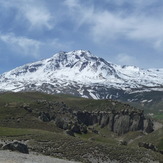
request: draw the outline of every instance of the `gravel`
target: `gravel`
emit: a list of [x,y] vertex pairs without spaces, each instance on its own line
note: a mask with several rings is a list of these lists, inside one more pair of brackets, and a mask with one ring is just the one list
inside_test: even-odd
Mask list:
[[45,156],[38,154],[40,155],[34,154],[24,154],[16,152],[6,151],[0,150],[0,163],[76,163],[78,162],[64,160],[55,158],[49,156]]

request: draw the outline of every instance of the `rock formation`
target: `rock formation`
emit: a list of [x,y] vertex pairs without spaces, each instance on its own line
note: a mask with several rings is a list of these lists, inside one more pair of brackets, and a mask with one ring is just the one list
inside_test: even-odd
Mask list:
[[[126,108],[121,109],[117,110],[115,109],[111,109],[107,111],[90,111],[72,110],[74,109],[68,107],[64,102],[58,102],[54,103],[43,100],[44,101],[38,101],[39,105],[43,108],[43,111],[36,111],[35,108],[30,108],[30,113],[35,112],[35,114],[38,118],[44,122],[48,122],[53,121],[56,126],[62,129],[75,133],[87,133],[87,129],[89,125],[90,126],[97,124],[102,128],[106,127],[111,131],[116,133],[120,135],[124,134],[130,131],[134,131],[141,130],[147,133],[149,133],[153,131],[153,123],[151,119],[146,119],[142,110],[132,108],[127,105],[126,104]],[[24,110],[29,110],[26,106]]]

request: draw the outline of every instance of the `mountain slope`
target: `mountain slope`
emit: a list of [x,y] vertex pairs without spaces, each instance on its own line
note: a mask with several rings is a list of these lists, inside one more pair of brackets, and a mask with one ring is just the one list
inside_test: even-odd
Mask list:
[[154,90],[157,91],[163,91],[163,69],[151,69],[145,70],[137,67],[131,66],[122,66],[113,64],[108,62],[101,58],[95,56],[88,51],[78,50],[79,51],[65,52],[61,52],[56,54],[50,58],[41,61],[30,63],[14,69],[1,75],[0,78],[0,91],[12,91],[16,92],[21,91],[39,91],[53,94],[58,93],[62,93],[73,94],[79,96],[98,99],[101,98],[112,98],[117,99],[126,93],[132,93],[148,91]]

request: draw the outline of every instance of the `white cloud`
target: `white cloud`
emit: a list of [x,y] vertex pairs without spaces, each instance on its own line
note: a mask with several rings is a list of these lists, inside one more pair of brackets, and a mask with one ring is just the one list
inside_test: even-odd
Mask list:
[[[135,10],[129,14],[130,13],[126,13],[126,8],[121,8],[117,11],[115,12],[110,10],[102,9],[95,9],[92,4],[91,6],[85,5],[78,0],[77,1],[73,0],[65,0],[65,3],[70,10],[70,13],[72,17],[76,20],[75,24],[78,28],[79,27],[84,24],[88,25],[88,30],[90,35],[93,40],[99,44],[105,43],[112,40],[125,39],[136,41],[145,41],[146,43],[153,44],[154,49],[155,48],[155,44],[163,38],[163,18],[162,14],[155,12],[157,15],[153,14],[149,15],[147,15],[148,11],[148,7],[153,4],[154,6],[157,4],[158,0],[154,1],[155,0],[137,0],[133,1],[125,0],[115,0],[113,3],[121,5],[127,2],[133,5]],[[108,0],[106,1],[110,2],[112,1]],[[153,9],[156,10],[157,8]]]
[[35,40],[30,38],[19,36],[19,37],[14,35],[13,33],[3,34],[0,33],[0,41],[3,41],[9,49],[11,49],[16,55],[29,56],[30,56],[36,59],[40,59],[42,57],[46,55],[50,55],[52,54],[47,54],[47,50],[49,52],[50,50],[53,54],[54,52],[54,51],[69,50],[71,46],[72,48],[73,42],[61,42],[60,40],[56,39],[52,39],[41,41]]
[[30,23],[32,28],[39,28],[46,27],[48,29],[52,29],[53,27],[52,21],[52,17],[50,13],[46,8],[42,6],[38,7],[39,6],[25,5],[27,6],[23,6],[20,10],[21,10],[21,13],[23,13],[25,17]]
[[32,56],[36,58],[37,58],[39,54],[38,55],[39,47],[40,47],[42,43],[38,41],[24,37],[17,37],[12,33],[8,34],[0,34],[0,40],[2,41],[11,48],[15,51],[22,55]]
[[80,6],[79,4],[79,0],[65,0],[64,3],[66,5],[70,8],[72,9]]
[[18,22],[22,22],[24,20],[28,22],[31,29],[36,28],[36,29],[40,29],[44,28],[51,29],[54,27],[54,15],[51,14],[51,13],[46,6],[42,3],[44,1],[31,0],[25,1],[27,0],[11,0],[11,2],[7,1],[0,0],[0,5],[3,6],[6,10],[15,9],[16,9],[17,13],[16,18]]
[[119,55],[115,56],[115,62],[121,65],[137,65],[137,61],[136,58],[130,55],[124,53],[120,53],[122,54],[117,54]]
[[163,52],[163,39],[161,39],[159,40],[155,42],[154,41],[154,46],[156,50]]
[[101,42],[102,40],[115,39],[119,38],[120,37],[124,36],[128,30],[130,30],[131,27],[130,26],[125,18],[121,18],[116,15],[113,15],[113,14],[106,11],[104,12],[103,12],[95,14],[95,18],[93,22],[93,26],[90,28],[93,28],[89,31],[91,31],[94,38],[97,42]]
[[151,5],[158,2],[159,1],[161,0],[131,0],[133,1],[129,0],[113,0],[115,1],[109,0],[105,0],[105,2],[114,4],[118,6],[123,6],[121,5],[129,4],[135,8],[136,10],[141,9],[143,8]]
[[92,5],[87,6],[82,4],[81,2],[80,4],[80,0],[65,0],[63,4],[69,9],[69,13],[71,18],[75,21],[75,24],[74,29],[77,30],[84,24],[89,24],[90,26],[92,22],[91,18],[92,19],[94,15],[94,6]]

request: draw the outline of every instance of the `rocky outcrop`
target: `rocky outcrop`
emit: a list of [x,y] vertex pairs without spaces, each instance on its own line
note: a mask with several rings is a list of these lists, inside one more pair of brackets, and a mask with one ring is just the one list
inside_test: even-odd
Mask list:
[[23,144],[19,142],[12,142],[14,143],[10,143],[3,146],[3,150],[8,150],[15,151],[19,151],[17,152],[28,154],[29,153],[27,145]]
[[49,122],[51,119],[49,113],[41,112],[39,113],[39,117],[42,121],[46,122]]
[[49,102],[45,100],[40,100],[36,103],[41,106],[41,110],[37,111],[37,109],[31,108],[27,105],[22,107],[29,112],[29,108],[30,108],[30,112],[35,115],[41,120],[44,122],[48,122],[53,121],[56,126],[62,129],[75,133],[87,133],[88,127],[97,124],[102,128],[106,127],[111,131],[116,133],[120,135],[124,134],[130,131],[134,131],[141,130],[147,133],[149,133],[153,131],[153,123],[151,119],[146,119],[142,110],[136,109],[126,104],[123,105],[123,109],[114,109],[109,108],[108,111],[83,111],[75,109],[70,108],[63,102]]
[[[116,112],[114,109],[113,111],[105,112],[85,112],[87,111],[81,112],[82,111],[76,112],[75,116],[76,116],[79,123],[82,123],[86,125],[86,126],[93,125],[98,123],[100,126],[102,128],[107,126],[108,129],[118,134],[119,135],[126,133],[130,131],[144,130],[149,133],[153,131],[152,128],[152,122],[151,120],[146,122],[145,118],[143,113],[144,112],[139,110],[139,112],[135,111],[126,111],[126,112],[123,110]],[[144,128],[144,123],[145,121],[146,123],[146,128]]]
[[146,133],[150,133],[154,131],[154,125],[151,119],[150,120],[149,118],[145,120],[144,123],[144,130]]

